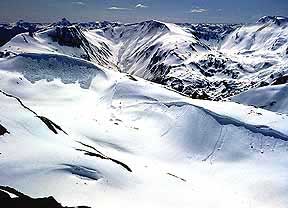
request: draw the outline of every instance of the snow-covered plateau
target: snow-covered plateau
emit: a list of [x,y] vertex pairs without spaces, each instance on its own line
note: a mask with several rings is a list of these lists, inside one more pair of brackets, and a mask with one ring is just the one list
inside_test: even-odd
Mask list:
[[231,208],[286,208],[288,203],[288,92],[287,88],[288,74],[288,18],[267,16],[252,25],[202,24],[180,24],[165,23],[153,20],[139,23],[127,24],[105,22],[71,23],[65,19],[55,24],[36,24],[32,26],[24,22],[19,22],[15,25],[1,25],[6,31],[17,26],[27,31],[17,34],[0,48],[0,191],[6,191],[2,187],[11,187],[34,198],[52,196],[64,206],[115,207]]

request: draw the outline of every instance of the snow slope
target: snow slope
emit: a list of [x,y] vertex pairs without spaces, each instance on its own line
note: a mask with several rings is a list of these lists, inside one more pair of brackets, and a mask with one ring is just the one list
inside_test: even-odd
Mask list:
[[11,54],[11,56],[24,53],[40,53],[51,54],[66,55],[79,58],[99,64],[108,68],[115,68],[115,64],[113,62],[109,41],[102,38],[92,31],[81,30],[78,26],[73,25],[71,26],[52,26],[33,34],[31,37],[28,33],[24,33],[17,35],[9,42],[2,47],[2,51],[9,51]]
[[[248,25],[202,24],[176,24],[166,23],[154,20],[131,24],[125,24],[104,22],[86,23],[71,23],[65,19],[60,22],[47,26],[34,33],[20,34],[15,37],[0,49],[0,57],[10,57],[23,53],[35,53],[72,56],[89,61],[110,69],[126,72],[151,81],[162,84],[193,98],[215,100],[223,100],[238,94],[249,89],[269,85],[286,76],[288,63],[287,54],[288,47],[287,34],[287,20],[283,17],[272,17],[268,16],[260,19],[256,24]],[[283,79],[281,84],[287,83]]]
[[0,184],[11,186],[32,197],[54,196],[57,201],[66,206],[85,205],[93,207],[185,207],[197,206],[201,208],[212,207],[239,207],[284,208],[287,204],[287,174],[288,116],[231,102],[216,102],[190,99],[159,85],[134,76],[107,69],[99,65],[65,54],[49,54],[26,49],[25,53],[0,60],[0,125],[7,131],[0,131]]
[[21,20],[17,22],[9,24],[10,23],[0,23],[0,46],[2,46],[12,39],[12,38],[18,34],[24,33],[27,32],[32,33],[47,27],[48,24],[36,23],[31,23]]
[[208,50],[208,46],[199,41],[195,36],[190,33],[188,33],[178,26],[173,24],[160,22],[155,20],[133,24],[122,25],[117,27],[109,28],[103,30],[102,35],[112,41],[118,49],[116,53],[118,58],[117,63],[120,71],[127,72],[149,80],[161,82],[169,72],[171,65],[179,65],[193,53]]
[[287,84],[283,84],[285,85],[270,86],[254,89],[252,89],[246,92],[240,94],[232,98],[233,101],[241,103],[247,105],[251,105],[263,108],[269,110],[288,114],[288,88]]

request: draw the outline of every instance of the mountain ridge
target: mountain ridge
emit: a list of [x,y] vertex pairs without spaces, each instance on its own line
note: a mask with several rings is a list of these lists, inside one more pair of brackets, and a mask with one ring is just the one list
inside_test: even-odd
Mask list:
[[[154,20],[144,21],[139,23],[125,24],[107,22],[91,24],[72,23],[64,18],[58,23],[50,24],[47,29],[42,28],[38,32],[31,32],[28,36],[21,34],[19,38],[27,42],[34,33],[36,38],[33,44],[42,45],[38,50],[43,50],[42,42],[46,42],[46,53],[58,52],[91,61],[101,66],[138,76],[147,80],[166,85],[193,98],[198,98],[214,100],[221,100],[229,98],[249,89],[268,85],[286,75],[286,70],[281,65],[287,61],[288,43],[286,36],[288,32],[275,21],[281,21],[281,25],[285,24],[285,17],[269,16],[264,16],[254,25],[247,25],[183,24],[172,24]],[[3,58],[16,53],[18,49],[11,49],[9,45],[1,53]],[[259,76],[260,72],[271,69],[264,78]],[[50,43],[52,37],[52,41],[60,45]],[[266,25],[271,21],[276,23]],[[282,53],[280,57],[275,53]],[[27,28],[27,23],[23,23]],[[268,47],[268,51],[263,50]]]

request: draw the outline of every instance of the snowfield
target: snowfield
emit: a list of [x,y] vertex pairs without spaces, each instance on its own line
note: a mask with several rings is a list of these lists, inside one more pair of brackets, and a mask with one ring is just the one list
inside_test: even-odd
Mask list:
[[[90,61],[81,57],[84,49],[80,47],[63,46],[46,38],[40,39],[41,33],[28,40],[27,47],[21,40],[21,33],[0,49],[14,51],[10,57],[0,58],[0,185],[13,187],[34,198],[52,196],[64,206],[86,205],[92,207],[154,207],[245,208],[286,208],[288,201],[288,117],[285,102],[277,93],[281,91],[281,96],[286,97],[285,85],[247,92],[231,99],[242,104],[230,101],[213,101],[192,99],[162,85],[148,81],[137,76],[117,71],[113,56],[96,56],[95,48],[89,48]],[[191,38],[176,25],[159,23],[162,29],[183,37],[178,41],[186,47],[178,49],[187,53],[186,42]],[[128,72],[136,67],[135,62],[123,62],[123,57],[134,52],[125,50],[119,60],[122,65],[132,64]],[[277,97],[275,108],[257,108],[273,100]],[[112,50],[122,50],[112,43],[106,42],[107,47]],[[86,31],[89,35],[90,42],[95,39],[90,31]],[[147,22],[137,27],[148,27]],[[152,30],[153,37],[160,32]],[[256,96],[268,98],[260,100]],[[95,47],[106,46],[93,44]],[[127,40],[126,44],[133,44]]]
[[288,87],[287,83],[282,85],[272,86],[263,87],[255,89],[252,89],[246,92],[244,92],[232,98],[233,101],[245,104],[246,105],[252,105],[258,107],[265,108],[265,109],[277,112],[288,113]]

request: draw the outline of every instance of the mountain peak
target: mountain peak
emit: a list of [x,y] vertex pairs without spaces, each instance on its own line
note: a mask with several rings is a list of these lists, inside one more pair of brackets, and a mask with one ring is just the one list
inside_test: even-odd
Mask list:
[[70,21],[65,18],[62,18],[62,20],[56,23],[56,25],[61,26],[71,26],[72,24]]
[[151,19],[153,20],[149,20],[139,23],[142,24],[147,24],[152,25],[156,27],[159,27],[166,26],[165,23],[162,22],[157,20]]
[[264,16],[258,20],[257,23],[263,24],[266,23],[273,23],[279,25],[285,24],[288,23],[288,17],[280,16]]
[[155,30],[159,31],[157,30],[166,31],[170,31],[169,27],[164,23],[160,21],[156,20],[149,20],[139,23],[139,25],[149,28],[150,31],[154,31],[152,30],[157,31]]

